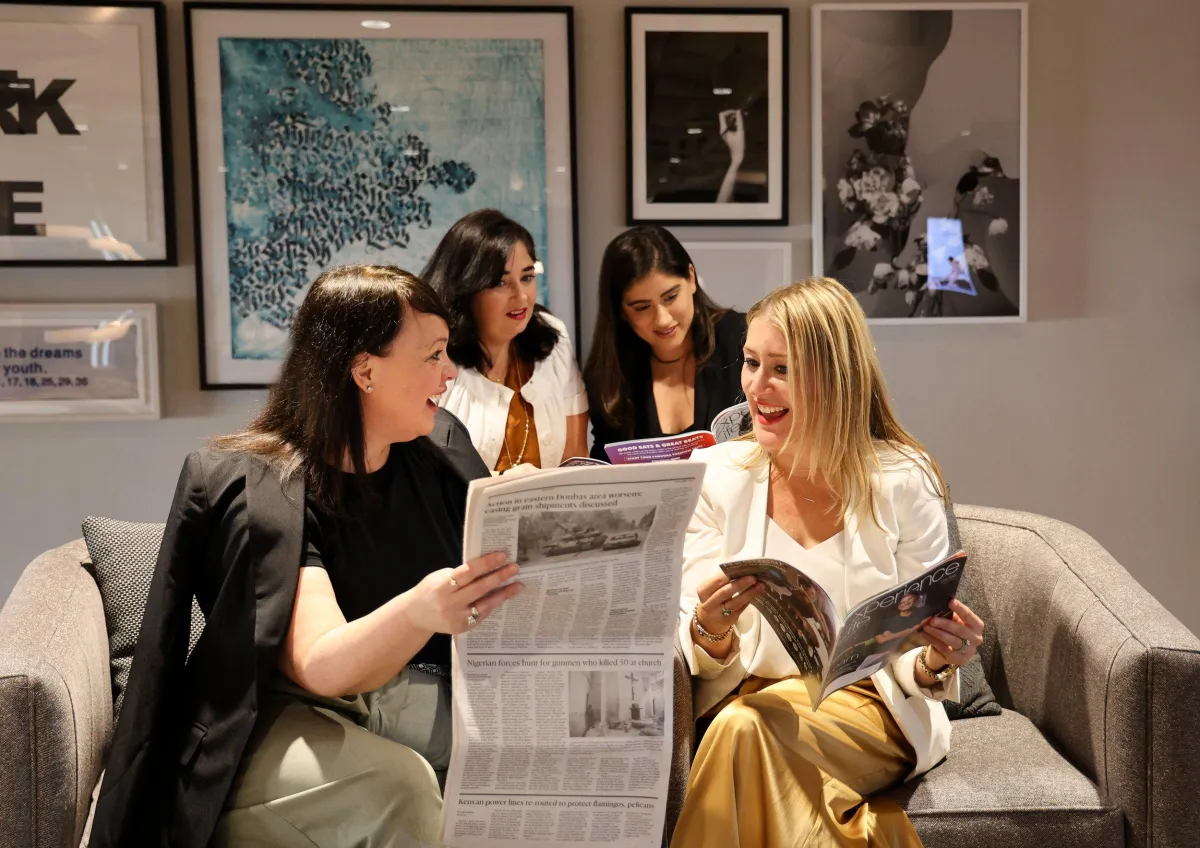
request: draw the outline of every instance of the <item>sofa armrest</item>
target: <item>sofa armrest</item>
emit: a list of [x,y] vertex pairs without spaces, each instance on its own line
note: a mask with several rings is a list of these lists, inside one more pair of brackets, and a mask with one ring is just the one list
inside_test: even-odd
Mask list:
[[0,844],[50,848],[78,845],[111,732],[112,694],[105,620],[99,592],[91,575],[79,564],[88,556],[82,541],[77,541],[39,556],[26,568],[0,613],[0,764]]
[[1200,692],[1200,641],[1139,585],[1095,540],[1073,526],[1039,516],[988,508],[961,506],[956,508],[965,549],[972,558],[968,570],[972,602],[989,627],[981,657],[998,699],[1030,718],[1126,815],[1127,844],[1149,848],[1190,844],[1200,830],[1200,734],[1195,733],[1195,693]]
[[671,773],[669,779],[666,815],[664,824],[663,843],[664,848],[668,845],[683,804],[691,765],[695,730],[692,690],[693,681],[679,641],[676,635],[673,671],[673,727]]

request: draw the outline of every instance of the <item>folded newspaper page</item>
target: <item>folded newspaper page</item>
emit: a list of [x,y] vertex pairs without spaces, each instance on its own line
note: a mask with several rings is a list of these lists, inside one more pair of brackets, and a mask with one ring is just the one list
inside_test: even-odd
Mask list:
[[843,620],[837,614],[835,606],[823,588],[798,569],[778,559],[757,559],[729,562],[720,566],[731,581],[751,574],[768,587],[751,603],[763,614],[796,664],[808,689],[814,711],[829,694],[867,677],[904,652],[925,642],[920,628],[934,616],[951,617],[949,602],[954,598],[968,557],[960,551],[909,580],[867,599],[851,609]]
[[744,402],[721,411],[715,418],[708,430],[692,431],[676,435],[625,441],[611,443],[605,446],[605,452],[612,465],[629,464],[688,459],[693,451],[704,448],[744,435],[752,430],[753,424],[748,404]]
[[464,533],[464,560],[501,550],[520,565],[524,590],[472,630],[452,640],[453,747],[444,795],[442,841],[453,848],[502,845],[607,846],[611,848],[648,848],[661,845],[672,747],[673,660],[684,536],[699,494],[705,465],[687,461],[622,467],[572,467],[471,482]]

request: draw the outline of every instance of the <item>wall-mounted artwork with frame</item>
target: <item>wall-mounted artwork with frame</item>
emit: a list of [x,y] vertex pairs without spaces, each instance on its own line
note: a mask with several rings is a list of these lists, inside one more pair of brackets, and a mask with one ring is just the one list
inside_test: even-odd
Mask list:
[[52,304],[0,304],[0,421],[147,419],[160,418],[157,306],[149,303],[60,303]]
[[101,4],[51,0],[32,3],[0,3],[0,266],[91,266],[115,264],[172,265],[176,263],[164,8],[162,3],[124,0]]
[[647,222],[678,225],[785,225],[788,219],[788,10],[781,8],[703,9],[626,7],[627,224]]
[[744,312],[773,290],[792,283],[792,245],[788,242],[682,242],[695,266],[700,286],[720,305]]
[[879,323],[1020,321],[1026,319],[1026,176],[1027,6],[1023,3],[919,3],[915,4],[818,4],[812,12],[814,274],[837,278],[853,292],[871,320]]
[[419,274],[441,237],[458,218],[478,208],[497,208],[529,229],[545,272],[539,279],[538,300],[565,321],[578,345],[572,14],[570,7],[428,7],[185,3],[191,97],[201,328],[201,372],[203,388],[247,388],[272,383],[285,352],[292,315],[313,279],[328,267],[350,263],[393,264]]

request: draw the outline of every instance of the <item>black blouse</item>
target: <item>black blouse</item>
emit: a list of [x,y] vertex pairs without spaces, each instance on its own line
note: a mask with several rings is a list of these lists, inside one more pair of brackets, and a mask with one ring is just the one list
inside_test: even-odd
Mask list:
[[[716,325],[716,342],[713,354],[696,372],[695,381],[693,422],[682,433],[708,429],[713,419],[723,410],[745,400],[740,386],[746,328],[746,314],[730,310]],[[594,441],[591,452],[593,458],[608,461],[603,448],[609,443],[632,439],[653,438],[671,434],[663,434],[654,398],[648,356],[631,377],[631,396],[634,403],[634,431],[626,436],[604,419],[598,397],[589,385],[589,406]]]
[[[348,622],[365,616],[398,595],[416,586],[429,573],[461,563],[467,484],[449,471],[433,451],[418,441],[392,444],[385,466],[367,476],[364,496],[351,486],[342,515],[332,516],[309,504],[306,510],[304,566],[324,567],[328,574],[338,603]],[[450,665],[450,640],[446,634],[435,634],[413,658],[411,662]]]

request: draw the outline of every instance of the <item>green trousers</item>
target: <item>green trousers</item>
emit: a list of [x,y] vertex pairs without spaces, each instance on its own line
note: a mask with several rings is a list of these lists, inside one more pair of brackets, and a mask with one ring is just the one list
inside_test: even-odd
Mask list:
[[323,698],[309,694],[281,676],[273,687],[244,756],[211,844],[233,848],[384,848],[390,846],[437,847],[442,805],[440,785],[448,762],[451,741],[448,682],[443,678],[408,668],[393,681],[375,692],[352,698]]

